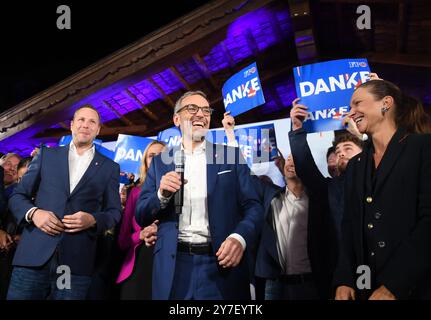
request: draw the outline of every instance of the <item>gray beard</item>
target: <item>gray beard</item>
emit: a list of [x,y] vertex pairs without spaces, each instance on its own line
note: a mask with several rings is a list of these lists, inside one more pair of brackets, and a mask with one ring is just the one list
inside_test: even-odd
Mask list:
[[203,142],[205,140],[205,136],[207,135],[197,134],[193,134],[192,136],[192,140],[195,142]]

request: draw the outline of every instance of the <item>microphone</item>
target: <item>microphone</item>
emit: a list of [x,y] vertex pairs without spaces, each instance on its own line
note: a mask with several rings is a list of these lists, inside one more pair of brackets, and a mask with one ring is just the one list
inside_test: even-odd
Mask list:
[[175,205],[175,210],[176,214],[181,214],[182,212],[183,201],[184,193],[184,171],[185,165],[184,167],[185,160],[184,151],[182,150],[178,150],[175,154],[174,158],[175,166],[175,172],[179,174],[180,175],[181,185],[180,189],[175,193],[174,203]]

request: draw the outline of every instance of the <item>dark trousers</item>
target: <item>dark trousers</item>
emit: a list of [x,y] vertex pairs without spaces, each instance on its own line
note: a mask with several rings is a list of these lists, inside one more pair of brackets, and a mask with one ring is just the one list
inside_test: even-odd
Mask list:
[[[69,278],[63,268],[59,268],[57,256],[55,253],[46,264],[41,267],[22,267],[16,266],[13,268],[12,275],[7,296],[7,300],[43,300],[47,299],[54,300],[84,300],[91,282],[91,277],[71,274]],[[70,285],[64,285],[69,281],[66,279],[70,279]]]
[[319,300],[319,294],[316,286],[314,281],[310,280],[296,283],[290,283],[280,278],[272,280],[273,279],[266,279],[265,292],[265,300]]
[[12,272],[12,262],[15,250],[15,248],[13,248],[9,250],[11,251],[4,251],[0,252],[0,300],[5,300],[6,298],[9,285]]
[[193,255],[181,252],[177,252],[175,272],[170,299],[177,300],[219,300],[223,299],[221,292],[217,285],[216,280],[219,276],[216,257],[208,254],[197,255]]

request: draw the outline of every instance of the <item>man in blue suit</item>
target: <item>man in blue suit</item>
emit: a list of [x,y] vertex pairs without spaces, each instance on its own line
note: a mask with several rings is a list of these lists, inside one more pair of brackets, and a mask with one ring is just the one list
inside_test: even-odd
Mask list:
[[91,281],[96,251],[96,240],[98,235],[111,228],[121,219],[121,209],[119,191],[119,166],[96,151],[93,142],[100,130],[100,116],[96,109],[89,106],[78,108],[70,125],[73,139],[69,146],[50,148],[42,148],[30,165],[28,171],[19,183],[9,201],[9,206],[18,222],[27,221],[13,261],[14,267],[8,293],[8,299],[84,299]]
[[[249,271],[245,250],[256,243],[263,220],[263,210],[251,180],[250,171],[238,148],[212,144],[205,141],[205,136],[210,124],[212,110],[205,94],[199,91],[185,93],[177,102],[173,118],[175,125],[181,129],[183,137],[181,147],[170,149],[153,159],[137,204],[136,214],[137,222],[143,226],[151,224],[156,219],[160,221],[154,252],[153,279],[153,299],[250,299]],[[183,150],[185,157],[185,165],[184,204],[180,215],[175,213],[173,195],[181,186],[181,179],[175,171],[174,156],[179,150]]]

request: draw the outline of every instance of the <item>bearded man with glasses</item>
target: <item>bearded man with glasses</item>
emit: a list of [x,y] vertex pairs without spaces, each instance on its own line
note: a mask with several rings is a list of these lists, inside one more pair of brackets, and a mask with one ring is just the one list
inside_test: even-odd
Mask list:
[[[250,171],[238,148],[208,143],[205,139],[213,111],[205,94],[200,91],[192,91],[184,94],[176,103],[173,118],[174,124],[182,131],[182,142],[180,146],[169,149],[153,159],[138,201],[136,211],[136,220],[143,227],[149,225],[155,220],[160,220],[154,251],[153,280],[153,299],[173,299],[177,300],[190,299],[250,299],[249,273],[246,250],[255,246],[263,220],[263,210],[251,180]],[[184,152],[184,198],[181,214],[176,213],[174,203],[174,195],[181,187],[182,183],[179,174],[175,172],[174,155],[178,152]]]

